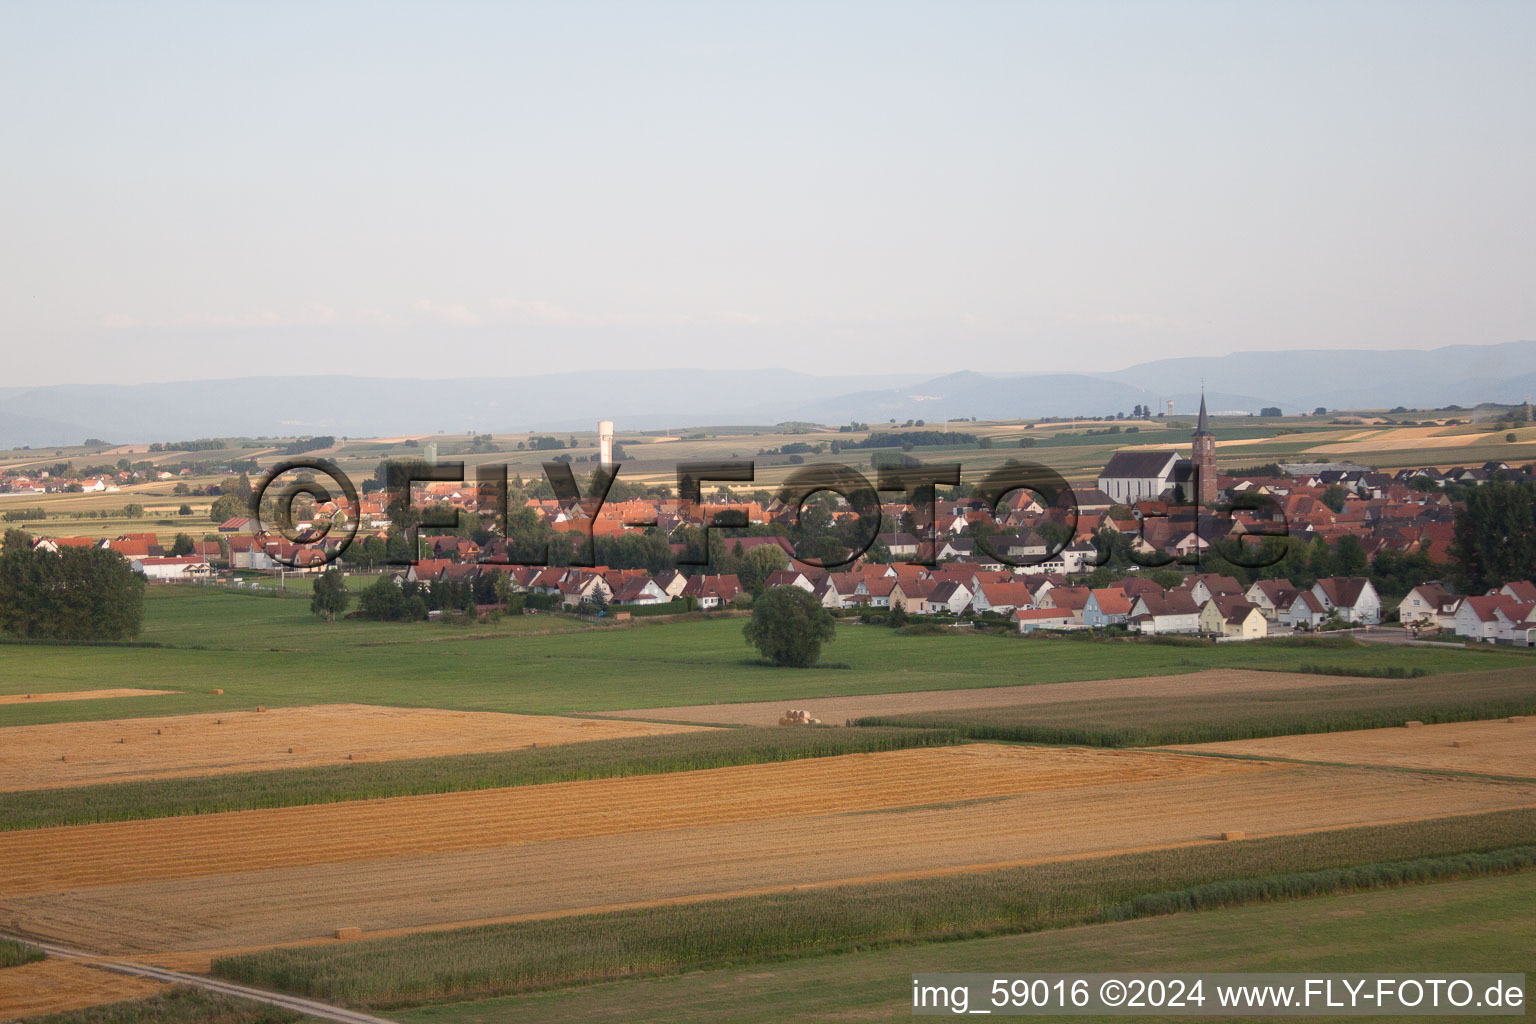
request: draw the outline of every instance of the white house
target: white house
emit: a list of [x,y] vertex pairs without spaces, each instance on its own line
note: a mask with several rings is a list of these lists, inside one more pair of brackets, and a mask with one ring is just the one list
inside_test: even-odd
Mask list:
[[1536,646],[1536,604],[1501,605],[1496,611],[1496,641],[1521,646]]
[[1189,593],[1177,590],[1164,593],[1144,593],[1135,600],[1127,623],[1145,634],[1198,633],[1200,626],[1200,610]]
[[1405,625],[1438,627],[1447,629],[1454,628],[1455,613],[1460,598],[1452,594],[1443,586],[1435,581],[1421,585],[1408,592],[1398,606],[1398,619]]
[[212,573],[212,567],[200,556],[144,556],[133,560],[131,564],[133,570],[142,574],[149,580],[162,581],[175,581],[208,578]]
[[1489,642],[1499,640],[1500,610],[1504,611],[1503,619],[1507,630],[1518,615],[1523,618],[1525,606],[1512,597],[1496,594],[1465,598],[1459,603],[1454,619],[1454,631],[1456,635]]
[[1298,592],[1288,581],[1281,579],[1257,580],[1246,592],[1245,596],[1249,602],[1256,606],[1267,619],[1274,620],[1279,618],[1285,609],[1293,603]]
[[931,613],[961,615],[973,600],[973,591],[963,583],[951,581],[939,582],[927,598],[927,606]]
[[1364,577],[1332,577],[1318,580],[1310,592],[1321,604],[1325,611],[1336,611],[1345,622],[1359,624],[1373,625],[1381,622],[1381,604],[1379,596],[1368,579]]

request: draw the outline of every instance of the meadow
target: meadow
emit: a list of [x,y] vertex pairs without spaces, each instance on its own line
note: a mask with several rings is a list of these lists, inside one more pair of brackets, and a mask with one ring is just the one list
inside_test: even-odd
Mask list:
[[189,585],[152,587],[146,598],[144,642],[161,646],[0,644],[0,677],[10,693],[34,693],[134,685],[182,692],[118,700],[0,705],[0,726],[191,713],[266,706],[347,702],[470,710],[560,714],[705,703],[774,700],[1172,674],[1206,668],[1295,670],[1314,661],[1365,672],[1418,668],[1433,674],[1536,664],[1536,655],[1504,649],[1401,648],[1330,639],[1191,646],[1138,642],[1097,642],[959,630],[909,636],[889,629],[845,623],[823,653],[826,664],[807,670],[775,668],[753,657],[735,616],[637,626],[593,625],[556,615],[506,617],[493,624],[323,622],[309,612],[307,599]]
[[887,946],[1012,934],[1184,910],[1519,870],[1536,864],[1536,809],[1195,846],[917,880],[840,887],[419,934],[342,944],[268,950],[219,959],[212,966],[218,976],[354,1006],[380,1008],[490,996],[606,980],[838,954]]
[[1199,743],[1306,733],[1321,733],[1401,726],[1411,720],[1433,723],[1484,720],[1536,713],[1536,672],[1524,665],[1483,671],[1337,686],[1180,697],[1128,697],[1098,702],[1081,701],[861,718],[856,725],[954,730],[967,738],[1041,743],[1117,747]]

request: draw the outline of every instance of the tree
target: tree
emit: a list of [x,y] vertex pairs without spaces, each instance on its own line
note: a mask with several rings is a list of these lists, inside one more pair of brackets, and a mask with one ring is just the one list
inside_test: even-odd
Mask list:
[[1367,559],[1359,538],[1352,534],[1343,534],[1333,546],[1333,564],[1334,574],[1340,576],[1357,576],[1364,574],[1367,564]]
[[360,600],[360,614],[367,618],[382,621],[407,621],[426,619],[428,610],[427,602],[418,592],[418,585],[410,583],[397,585],[387,576],[381,578],[362,593]]
[[323,573],[315,579],[311,607],[312,613],[322,617],[327,621],[331,621],[344,612],[350,601],[351,596],[347,589],[344,577],[340,570],[332,568]]
[[1333,484],[1326,488],[1322,493],[1319,500],[1336,514],[1344,511],[1348,490],[1340,484]]
[[1283,414],[1279,407],[1265,407],[1261,409],[1260,415],[1264,417],[1279,417]]
[[1536,484],[1493,481],[1467,490],[1464,508],[1457,511],[1451,553],[1457,567],[1458,580],[1466,593],[1475,594],[1511,581],[1529,579],[1536,568]]
[[776,587],[768,590],[754,603],[751,617],[742,630],[747,641],[777,665],[804,668],[814,665],[819,657],[822,643],[835,638],[835,624],[832,617],[815,596],[797,587]]
[[249,492],[244,495],[233,493],[226,491],[213,502],[210,509],[210,520],[215,523],[222,523],[232,518],[250,515],[249,500]]
[[123,558],[112,551],[93,547],[68,547],[57,554],[13,543],[12,531],[7,531],[5,552],[0,557],[0,631],[27,638],[67,640],[124,640],[136,637],[142,625],[144,577],[134,572]]
[[185,533],[177,533],[169,552],[170,557],[177,557],[191,555],[195,549],[193,538]]

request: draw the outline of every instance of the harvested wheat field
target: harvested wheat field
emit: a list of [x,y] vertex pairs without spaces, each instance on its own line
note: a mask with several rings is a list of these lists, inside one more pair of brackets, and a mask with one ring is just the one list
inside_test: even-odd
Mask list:
[[337,763],[347,759],[388,760],[499,751],[539,744],[551,745],[591,740],[694,731],[698,727],[541,716],[341,704],[274,708],[266,710],[9,727],[0,732],[0,791],[54,788],[143,779],[244,772]]
[[787,707],[803,708],[826,724],[840,725],[853,718],[958,709],[999,707],[1140,696],[1182,697],[1209,694],[1254,692],[1381,683],[1379,679],[1296,673],[1220,669],[1170,675],[977,688],[759,702],[693,705],[594,713],[602,716],[725,725],[775,726]]
[[1459,771],[1536,779],[1536,716],[1523,718],[1303,735],[1180,746],[1167,748],[1197,753],[1234,754],[1351,764]]
[[976,745],[926,748],[642,776],[0,833],[0,863],[7,865],[6,894],[49,892],[120,882],[197,877],[272,868],[458,852],[509,845],[901,807],[1196,776],[1248,777],[1272,770],[1262,763],[1140,751]]
[[0,970],[0,1020],[66,1012],[100,1004],[151,996],[166,986],[154,981],[112,973],[67,960],[49,959]]
[[[20,930],[117,954],[190,952],[285,943],[327,936],[343,925],[369,933],[511,917],[556,915],[626,904],[713,898],[766,889],[933,874],[1214,841],[1225,831],[1257,836],[1536,806],[1536,783],[1133,752],[979,746],[821,759],[821,765],[798,763],[498,791],[46,830],[0,836],[0,857],[12,870],[0,916]],[[49,853],[62,847],[76,851],[65,865]]]
[[84,700],[173,694],[181,691],[151,689],[116,688],[110,689],[24,694],[0,694],[0,705]]

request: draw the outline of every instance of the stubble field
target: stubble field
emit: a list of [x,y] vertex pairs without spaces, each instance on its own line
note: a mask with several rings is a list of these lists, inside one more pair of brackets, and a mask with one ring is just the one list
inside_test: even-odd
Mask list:
[[345,926],[374,932],[574,913],[829,884],[915,877],[1220,841],[1224,832],[1260,836],[1536,806],[1536,784],[1208,758],[1166,753],[977,745],[460,794],[18,832],[0,836],[0,857],[11,871],[0,917],[36,935],[118,953],[140,954],[245,948],[316,939]]
[[1372,765],[1475,773],[1536,779],[1536,718],[1521,717],[1513,719],[1437,724],[1413,728],[1379,729],[1190,745],[1172,748],[1191,752],[1268,757],[1358,765]]
[[692,726],[494,713],[336,704],[175,716],[23,726],[8,729],[0,753],[0,791],[52,788],[138,780],[292,768],[359,760],[391,760],[500,751],[532,746],[699,731]]

